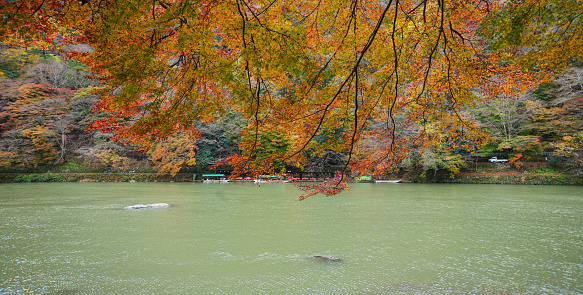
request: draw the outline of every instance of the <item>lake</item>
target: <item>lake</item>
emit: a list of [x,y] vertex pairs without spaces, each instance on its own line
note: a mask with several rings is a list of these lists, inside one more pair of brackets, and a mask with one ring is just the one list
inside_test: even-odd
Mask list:
[[[351,184],[351,190],[332,197],[315,196],[301,202],[296,199],[301,192],[291,184],[254,184],[152,183],[29,183],[0,185],[0,294],[583,294],[583,187],[559,186],[452,185],[444,184]],[[150,210],[120,210],[123,206],[167,202],[173,208]],[[340,258],[343,262],[329,262],[312,259],[313,255],[329,255]]]

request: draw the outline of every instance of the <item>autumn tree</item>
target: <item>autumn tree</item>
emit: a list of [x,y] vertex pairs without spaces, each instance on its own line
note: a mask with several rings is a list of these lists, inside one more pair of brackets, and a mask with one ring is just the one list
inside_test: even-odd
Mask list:
[[554,156],[561,158],[569,170],[573,171],[578,175],[583,174],[583,132],[579,132],[571,136],[564,136],[563,141],[555,144]]
[[73,70],[68,68],[61,62],[53,62],[51,63],[39,63],[34,65],[29,68],[28,73],[34,77],[39,83],[49,85],[52,89],[57,90],[63,87],[73,80],[77,74],[77,72]]
[[186,133],[180,133],[172,136],[165,140],[155,143],[152,147],[149,152],[148,152],[154,164],[154,168],[161,173],[168,173],[174,176],[185,165],[195,166],[196,160],[195,156],[196,152],[195,137]]
[[69,141],[68,138],[68,134],[71,128],[71,118],[66,114],[64,114],[59,116],[50,124],[53,131],[55,135],[55,140],[57,143],[60,150],[59,159],[60,163],[65,161],[65,156],[68,150]]
[[129,163],[129,159],[119,154],[119,152],[114,149],[106,149],[95,153],[93,156],[99,161],[101,165],[110,168],[115,172],[117,170],[123,170],[127,168]]
[[15,153],[12,162],[19,164],[17,166],[35,166],[51,164],[57,161],[63,161],[67,150],[67,134],[71,123],[67,115],[68,105],[72,92],[66,90],[56,93],[43,85],[24,81],[9,84],[6,88],[0,87],[4,104],[0,111],[0,130],[2,131],[0,139],[0,150]]
[[4,77],[5,78],[13,79],[18,77],[25,73],[26,66],[30,65],[36,62],[40,57],[31,50],[26,50],[22,48],[10,48],[7,46],[0,46],[0,71],[1,73],[0,78]]
[[543,140],[548,142],[561,141],[564,136],[569,136],[583,129],[583,100],[576,99],[566,102],[561,106],[551,106],[537,110],[533,115],[531,124],[530,125],[530,131],[535,135],[540,136]]
[[537,101],[529,99],[528,95],[516,96],[502,95],[502,96],[490,99],[483,104],[484,105],[476,110],[481,114],[479,118],[497,139],[504,141],[510,141],[528,128],[527,122],[531,120],[531,115],[538,109],[542,107]]
[[[47,47],[73,42],[86,44],[95,50],[88,52],[68,52],[69,56],[85,63],[101,82],[99,110],[112,114],[92,126],[115,134],[116,138],[148,143],[182,132],[195,132],[195,122],[210,122],[228,110],[240,112],[248,121],[241,154],[231,159],[241,172],[273,169],[273,164],[284,161],[300,165],[307,149],[320,134],[336,128],[343,129],[333,149],[347,151],[343,166],[356,171],[378,173],[394,166],[408,154],[410,145],[428,148],[443,140],[455,146],[463,136],[479,147],[484,138],[482,130],[462,112],[484,98],[517,95],[534,85],[535,81],[580,59],[583,48],[579,45],[583,30],[582,7],[575,1],[465,1],[455,0],[321,1],[311,0],[299,2],[259,0],[211,1],[154,1],[147,4],[136,0],[72,1],[40,0],[4,1],[0,42],[33,43]],[[284,153],[276,153],[269,159],[261,157],[261,133],[273,128],[291,139]],[[373,136],[383,148],[378,152],[356,160],[355,153],[358,143]],[[371,121],[383,122],[370,128]]]
[[583,67],[576,67],[572,66],[574,67],[570,67],[554,78],[554,83],[560,87],[556,90],[562,94],[560,100],[554,102],[555,104],[565,102],[572,99],[583,98]]

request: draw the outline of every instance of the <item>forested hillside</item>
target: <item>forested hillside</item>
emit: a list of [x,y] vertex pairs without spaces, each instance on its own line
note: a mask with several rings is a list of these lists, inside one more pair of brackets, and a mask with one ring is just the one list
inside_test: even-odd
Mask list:
[[[233,112],[211,123],[196,123],[200,133],[196,138],[183,135],[174,136],[146,147],[139,147],[128,143],[111,141],[113,135],[89,128],[91,122],[107,116],[91,110],[100,99],[93,93],[94,83],[86,67],[47,51],[3,46],[0,52],[0,67],[2,78],[0,82],[0,165],[4,171],[12,172],[62,168],[67,171],[148,171],[152,169],[166,173],[177,173],[181,167],[185,171],[208,172],[210,166],[240,152],[241,132],[248,124],[241,114]],[[507,96],[490,98],[466,111],[491,135],[491,141],[474,154],[460,148],[452,149],[445,145],[437,145],[427,149],[414,151],[398,166],[402,170],[421,169],[425,171],[448,170],[455,174],[469,163],[496,155],[509,158],[515,168],[520,169],[524,162],[545,159],[556,167],[578,175],[583,171],[583,69],[574,65],[554,79],[541,84],[525,94],[517,97]],[[330,149],[318,156],[308,149],[303,167],[306,171],[322,171],[339,168],[345,159],[346,152],[335,152]],[[286,148],[286,139],[265,129],[261,134],[262,153],[274,153]],[[374,154],[375,142],[367,142],[361,149]],[[320,142],[329,139],[321,135]]]
[[236,114],[229,115],[227,119],[218,119],[215,123],[199,124],[200,136],[197,140],[178,136],[141,148],[131,144],[111,141],[113,135],[88,128],[90,123],[105,116],[91,110],[99,98],[93,93],[94,87],[89,72],[81,64],[68,60],[64,60],[51,52],[38,50],[3,46],[0,50],[0,147],[0,167],[5,171],[41,171],[61,167],[70,168],[66,171],[126,171],[140,169],[146,171],[153,170],[168,173],[176,173],[180,167],[189,167],[201,172],[208,171],[210,165],[238,151],[240,132],[246,121]]

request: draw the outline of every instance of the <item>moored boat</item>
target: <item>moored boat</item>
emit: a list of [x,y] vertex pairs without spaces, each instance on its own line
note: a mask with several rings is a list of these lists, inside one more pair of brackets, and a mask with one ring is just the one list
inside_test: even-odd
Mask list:
[[399,183],[403,180],[398,179],[400,180],[374,180],[375,183]]
[[222,174],[204,174],[202,175],[203,181],[203,183],[220,183],[229,182],[229,179],[224,176],[226,175]]

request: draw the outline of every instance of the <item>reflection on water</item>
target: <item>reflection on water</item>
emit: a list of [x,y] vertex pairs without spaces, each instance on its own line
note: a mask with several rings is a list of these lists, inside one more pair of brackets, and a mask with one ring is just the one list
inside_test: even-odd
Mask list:
[[[277,294],[583,294],[583,187],[543,186],[380,184],[355,184],[350,191],[334,197],[314,197],[302,202],[295,200],[300,192],[289,184],[265,184],[260,187],[248,184],[120,183],[51,183],[45,184],[0,184],[0,294]],[[172,204],[170,209],[125,211],[119,209],[125,206],[160,202]],[[333,263],[312,259],[316,255],[339,257],[343,262]]]

